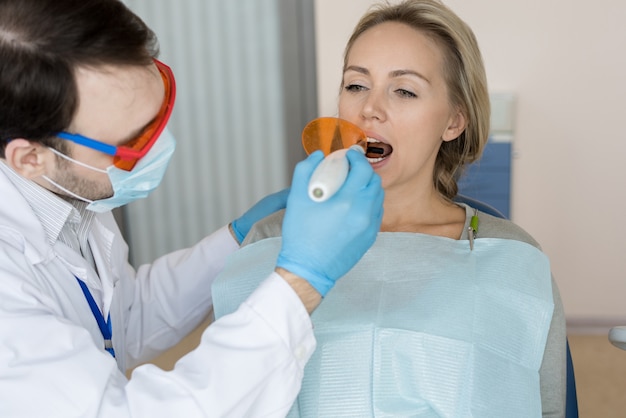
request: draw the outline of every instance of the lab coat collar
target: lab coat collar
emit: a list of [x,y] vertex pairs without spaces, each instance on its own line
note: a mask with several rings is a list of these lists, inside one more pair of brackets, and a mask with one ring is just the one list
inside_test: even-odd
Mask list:
[[[0,194],[8,204],[0,204],[0,239],[4,236],[6,241],[16,245],[20,244],[19,250],[25,254],[32,264],[42,263],[50,260],[58,255],[73,273],[87,283],[90,288],[100,289],[102,277],[97,276],[107,276],[108,282],[105,286],[112,288],[114,281],[110,274],[119,277],[115,272],[109,270],[106,266],[111,266],[112,251],[116,241],[115,226],[109,223],[114,222],[111,214],[98,214],[93,221],[92,228],[97,229],[96,233],[90,233],[89,240],[95,243],[91,246],[92,250],[97,249],[94,253],[98,267],[101,271],[99,275],[87,264],[80,254],[58,241],[59,229],[55,227],[51,231],[46,231],[35,211],[8,176],[19,174],[9,172],[10,168],[3,162],[0,162]],[[55,210],[64,221],[77,211],[70,203],[61,202]]]
[[3,166],[0,172],[0,194],[3,198],[4,203],[0,205],[0,238],[16,246],[20,245],[18,249],[34,264],[50,260],[54,257],[54,253],[48,241],[46,232],[43,227],[39,219],[35,214],[27,201],[7,176],[4,169],[10,169],[2,162]]

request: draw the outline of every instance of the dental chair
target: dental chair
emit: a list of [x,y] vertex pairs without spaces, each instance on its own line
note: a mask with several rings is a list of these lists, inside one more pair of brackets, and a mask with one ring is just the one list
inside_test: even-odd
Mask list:
[[[566,339],[567,361],[567,375],[566,398],[566,413],[565,418],[579,418],[575,378],[573,364],[570,351],[569,343]],[[460,203],[464,203],[478,210],[496,217],[505,218],[503,214],[492,206],[465,195],[457,195],[454,200]],[[609,337],[612,343],[622,349],[626,350],[626,326],[612,328]]]
[[617,347],[623,350],[626,350],[626,326],[617,326],[610,329],[609,334],[609,339],[612,344]]

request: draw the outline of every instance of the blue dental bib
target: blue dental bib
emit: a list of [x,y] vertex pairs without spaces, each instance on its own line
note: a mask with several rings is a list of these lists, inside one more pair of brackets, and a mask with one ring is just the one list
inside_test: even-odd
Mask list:
[[[485,238],[477,239],[471,252],[467,241],[410,233],[380,233],[375,244],[349,273],[341,278],[312,315],[318,347],[306,368],[302,390],[288,417],[541,417],[541,403],[539,373],[554,307],[549,261],[541,251],[528,244],[512,240]],[[268,238],[243,248],[232,255],[225,269],[212,286],[216,318],[234,311],[273,269],[280,248],[281,238]]]

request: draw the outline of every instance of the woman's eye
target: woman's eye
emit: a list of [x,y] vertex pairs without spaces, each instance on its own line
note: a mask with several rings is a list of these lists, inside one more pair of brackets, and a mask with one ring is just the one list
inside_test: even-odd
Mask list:
[[399,96],[407,98],[414,98],[418,96],[414,93],[410,91],[403,89],[397,89],[396,92]]
[[351,92],[357,92],[365,90],[365,87],[355,84],[349,84],[345,86],[345,90]]

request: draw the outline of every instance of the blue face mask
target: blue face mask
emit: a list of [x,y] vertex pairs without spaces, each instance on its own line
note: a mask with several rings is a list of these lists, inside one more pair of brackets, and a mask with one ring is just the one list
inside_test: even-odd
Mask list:
[[51,148],[52,152],[67,160],[98,172],[107,173],[111,182],[114,194],[109,198],[93,201],[82,197],[61,186],[46,176],[42,176],[49,182],[72,197],[89,203],[86,209],[96,212],[105,212],[124,205],[136,200],[147,197],[152,191],[158,187],[164,175],[175,149],[176,143],[175,139],[166,127],[145,156],[139,160],[131,171],[126,171],[111,165],[105,170],[99,169],[73,159]]

